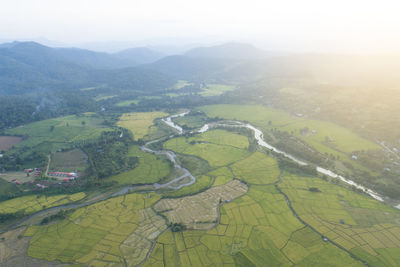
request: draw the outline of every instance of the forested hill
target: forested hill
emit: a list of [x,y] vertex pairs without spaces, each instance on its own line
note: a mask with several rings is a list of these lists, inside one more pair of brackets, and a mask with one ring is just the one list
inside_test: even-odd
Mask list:
[[122,87],[126,89],[139,90],[158,90],[169,86],[173,84],[174,80],[166,75],[152,70],[145,70],[135,67],[142,59],[135,60],[132,56],[126,56],[94,52],[86,50],[71,48],[50,48],[34,42],[15,42],[6,44],[0,45],[0,94],[10,94],[15,95],[47,91],[51,91],[55,89],[77,89],[85,87],[103,85]]

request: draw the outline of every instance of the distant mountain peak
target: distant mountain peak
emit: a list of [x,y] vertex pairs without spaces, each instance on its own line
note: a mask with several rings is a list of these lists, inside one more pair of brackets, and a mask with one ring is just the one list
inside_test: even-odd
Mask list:
[[31,41],[14,41],[12,42],[0,44],[0,48],[20,48],[18,47],[27,48],[43,48],[47,47],[39,43]]

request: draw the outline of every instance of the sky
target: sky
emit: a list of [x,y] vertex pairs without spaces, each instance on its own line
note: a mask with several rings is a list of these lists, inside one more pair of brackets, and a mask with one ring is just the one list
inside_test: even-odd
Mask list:
[[268,50],[349,53],[400,53],[400,1],[388,0],[373,1],[367,0],[276,0],[272,1],[266,0],[145,0],[0,0],[0,40],[25,40],[43,38],[70,45],[75,45],[104,42],[124,43],[128,45],[184,45],[192,43],[205,44],[215,44],[229,41],[248,42]]

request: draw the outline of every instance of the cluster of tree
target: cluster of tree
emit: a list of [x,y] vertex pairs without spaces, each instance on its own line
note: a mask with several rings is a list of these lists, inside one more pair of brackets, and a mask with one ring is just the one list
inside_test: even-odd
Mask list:
[[[79,91],[56,91],[52,93],[41,93],[30,95],[22,95],[18,96],[12,95],[0,95],[0,130],[2,129],[14,127],[35,121],[43,120],[55,117],[72,114],[77,114],[90,111],[95,111],[100,110],[99,104],[88,95]],[[78,93],[80,97],[76,97]]]
[[284,131],[274,130],[272,133],[277,141],[274,145],[280,149],[284,151],[300,158],[321,166],[330,167],[334,164],[329,158],[313,149],[300,140],[296,138],[289,133]]
[[93,175],[99,178],[104,178],[121,172],[125,170],[134,168],[138,163],[138,157],[127,157],[129,146],[133,142],[132,137],[129,131],[121,128],[119,131],[108,132],[104,132],[98,140],[82,147],[82,148],[89,157],[90,169]]
[[171,223],[169,226],[172,232],[178,232],[186,230],[186,226],[184,224],[178,223]]
[[56,220],[62,220],[66,218],[69,213],[71,213],[71,211],[69,210],[60,210],[58,213],[48,216],[42,219],[40,223],[42,225],[44,225]]
[[16,219],[23,216],[24,214],[22,210],[21,212],[11,213],[0,213],[0,223],[2,223],[7,222],[7,221]]
[[318,174],[314,165],[307,165],[303,166],[298,164],[291,160],[279,154],[278,158],[279,168],[282,170],[286,171],[302,176],[317,176]]
[[44,151],[36,150],[36,148],[31,149],[26,151],[23,147],[11,153],[5,154],[0,159],[0,169],[7,171],[20,171],[24,169],[27,165],[31,164],[37,167],[42,167],[46,165],[47,161],[47,155]]

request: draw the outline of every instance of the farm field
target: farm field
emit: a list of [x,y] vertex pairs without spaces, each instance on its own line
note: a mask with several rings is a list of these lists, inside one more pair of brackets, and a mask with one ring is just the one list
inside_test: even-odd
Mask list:
[[0,266],[44,266],[48,267],[53,266],[61,266],[54,263],[50,263],[42,260],[26,257],[26,250],[29,245],[29,238],[23,236],[26,229],[25,227],[21,227],[16,229],[0,234]]
[[166,116],[169,114],[162,112],[136,112],[134,113],[126,113],[122,115],[119,122],[118,121],[118,126],[125,128],[131,131],[133,135],[135,140],[141,139],[142,138],[149,133],[149,128],[153,125],[153,121],[157,118],[161,118]]
[[168,175],[172,170],[170,163],[166,159],[162,159],[153,154],[141,151],[138,146],[132,146],[128,153],[128,157],[139,157],[139,164],[132,170],[127,171],[119,174],[106,179],[106,180],[119,182],[117,184],[146,184],[158,182],[162,178]]
[[[165,224],[163,219],[153,213],[148,208],[154,204],[159,198],[156,194],[129,194],[127,195],[118,197],[103,201],[84,208],[79,208],[66,219],[59,223],[42,226],[32,226],[27,229],[24,236],[30,236],[31,238],[28,250],[28,255],[32,257],[51,261],[56,260],[67,263],[75,263],[93,266],[102,266],[110,264],[120,265],[126,260],[131,263],[137,262],[141,258],[137,255],[142,255],[142,248],[146,247],[150,239],[155,237],[165,229]],[[146,231],[141,231],[141,235],[137,237],[134,230],[150,225],[151,232],[145,235]],[[131,244],[135,244],[134,248]]]
[[[349,153],[353,151],[364,150],[368,150],[381,149],[378,145],[357,135],[342,127],[332,123],[308,119],[301,117],[293,116],[283,111],[260,106],[215,105],[199,107],[199,109],[204,112],[210,117],[221,117],[219,118],[247,121],[263,129],[276,129],[283,131],[293,132],[295,136],[301,139],[322,153],[332,153],[337,154],[337,150],[344,153]],[[303,135],[300,131],[306,127],[311,131],[315,130],[315,134]],[[325,144],[326,137],[331,139],[330,145]]]
[[226,92],[232,91],[236,89],[236,87],[231,85],[217,84],[207,84],[206,86],[201,89],[202,90],[199,94],[206,97],[213,96],[217,96],[221,95]]
[[321,237],[302,225],[291,213],[282,195],[277,192],[273,186],[250,185],[249,193],[229,203],[222,205],[220,209],[221,215],[220,223],[214,228],[208,231],[190,230],[179,232],[166,231],[158,239],[154,250],[145,266],[207,266],[211,265],[220,266],[230,265],[245,266],[265,266],[266,262],[270,266],[290,266],[294,264],[302,266],[363,266],[347,254],[329,243],[324,242]]
[[234,178],[234,174],[232,172],[231,168],[225,167],[226,166],[219,168],[212,171],[207,174],[210,176],[215,177],[215,181],[213,185],[213,186],[217,186],[225,184],[232,180]]
[[49,171],[70,172],[80,172],[85,170],[88,166],[88,158],[86,154],[82,150],[78,149],[73,149],[73,150],[62,152],[57,152],[52,155],[49,168]]
[[17,136],[0,136],[0,152],[2,151],[6,151],[10,149],[14,146],[18,145],[22,140],[22,138]]
[[[41,225],[33,224],[23,233],[28,256],[35,260],[87,266],[227,266],[363,266],[364,261],[373,266],[395,266],[400,260],[400,211],[385,205],[363,195],[315,177],[301,177],[279,169],[278,159],[250,146],[248,136],[221,129],[213,129],[203,133],[171,138],[163,143],[163,148],[177,152],[177,161],[197,178],[195,183],[177,190],[162,188],[155,193],[133,193],[111,198],[74,210],[64,219]],[[150,184],[171,179],[173,172],[172,164],[163,157],[142,151],[138,145],[131,145],[126,157],[138,157],[138,162],[134,169],[103,179],[104,183],[116,181],[119,185]],[[47,208],[85,199],[86,193],[72,195],[44,196],[26,196],[0,202],[0,213],[22,212],[28,214]],[[164,112],[124,113],[118,124],[132,131],[136,139],[141,138],[148,140],[166,133],[154,120],[166,116]],[[53,154],[50,168],[68,171],[75,166],[84,167],[87,157],[81,150],[76,149]],[[288,115],[281,118],[289,124],[282,124],[281,129],[298,123],[288,121],[299,119]],[[263,115],[255,113],[254,120],[261,123]],[[272,110],[271,114],[279,118],[279,111]],[[10,253],[17,253],[1,246],[0,239],[0,252],[3,247]],[[262,124],[267,129],[271,125],[267,122]],[[194,125],[200,121],[187,121]],[[161,144],[151,144],[157,147]]]
[[0,178],[3,179],[8,182],[13,182],[13,180],[16,180],[21,183],[29,182],[34,180],[34,174],[31,173],[28,177],[25,172],[21,171],[18,171],[20,172],[8,172],[0,173]]
[[70,203],[78,201],[84,198],[86,194],[82,192],[70,195],[64,195],[66,194],[60,195],[49,196],[41,195],[34,195],[18,197],[13,199],[0,202],[0,213],[4,214],[8,213],[12,213],[21,212],[24,214],[28,214],[39,211],[43,209],[61,205]]
[[[324,181],[318,178],[304,177],[299,177],[294,175],[284,174],[280,188],[285,192],[292,203],[293,207],[304,221],[309,224],[322,234],[366,261],[372,266],[396,266],[400,260],[400,211],[367,197]],[[312,192],[308,189],[312,187],[317,188],[321,192]]]
[[167,199],[163,199],[154,206],[154,210],[166,216],[170,223],[176,223],[185,225],[189,229],[193,229],[202,230],[212,228],[218,220],[218,206],[220,203],[229,202],[243,195],[247,192],[247,186],[237,180],[233,180],[223,185],[211,188],[201,193],[191,196],[181,198]]
[[277,181],[280,173],[278,163],[275,159],[268,156],[260,152],[255,152],[250,156],[245,159],[235,163],[230,167],[234,176],[247,182],[253,184],[271,184]]
[[55,150],[65,147],[69,147],[73,143],[78,143],[85,140],[98,138],[103,131],[111,131],[111,129],[102,125],[104,119],[95,113],[86,113],[79,115],[74,115],[56,118],[32,123],[15,128],[6,130],[6,133],[16,135],[27,136],[28,138],[19,143],[16,147],[34,147],[40,144],[45,143],[55,144],[53,148]]
[[175,152],[197,156],[208,161],[209,165],[212,167],[224,166],[239,160],[249,155],[249,151],[243,150],[249,146],[247,137],[246,137],[223,130],[213,130],[205,133],[188,138],[180,137],[171,139],[164,143],[164,148],[175,151]]

